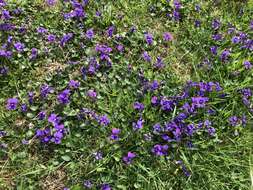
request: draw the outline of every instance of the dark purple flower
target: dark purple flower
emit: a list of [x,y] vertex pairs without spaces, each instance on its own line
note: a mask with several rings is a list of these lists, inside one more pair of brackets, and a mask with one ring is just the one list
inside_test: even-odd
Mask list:
[[94,36],[94,32],[92,28],[90,30],[89,28],[86,32],[86,37],[91,40],[91,38],[92,40]]
[[101,190],[111,190],[111,188],[109,184],[102,184],[101,186]]
[[53,43],[51,42],[55,42],[56,38],[56,36],[52,34],[49,34],[47,37],[48,42]]
[[30,58],[32,59],[36,59],[38,55],[38,49],[34,48],[31,49],[31,54]]
[[29,92],[28,93],[28,100],[29,104],[32,104],[34,100],[34,97],[35,93],[31,91]]
[[83,183],[84,187],[90,189],[94,186],[93,185],[91,181],[89,180],[85,180]]
[[162,132],[162,125],[161,127],[160,123],[158,123],[154,125],[153,128],[153,133],[158,134],[161,132]]
[[95,14],[97,17],[101,17],[102,15],[103,14],[99,11],[96,11],[96,14]]
[[69,83],[69,87],[75,89],[79,88],[80,84],[80,82],[75,80],[70,80]]
[[13,39],[13,37],[12,36],[8,36],[7,41],[8,43],[12,43]]
[[235,126],[238,125],[239,121],[238,117],[236,116],[232,116],[229,118],[229,122],[231,126]]
[[5,20],[3,19],[7,20],[11,18],[10,13],[9,11],[4,9],[3,11],[2,9],[2,19]]
[[111,140],[118,140],[119,138],[119,133],[122,131],[120,129],[114,128],[113,127],[111,134]]
[[151,152],[157,156],[164,156],[168,154],[168,145],[164,145],[156,144],[158,145],[154,145],[154,146],[151,151],[153,151]]
[[227,33],[229,34],[233,34],[236,30],[236,28],[232,26],[229,28],[228,29]]
[[241,90],[241,92],[245,98],[248,98],[252,96],[252,90],[248,88],[245,88]]
[[193,124],[189,124],[188,126],[187,124],[186,131],[186,135],[191,136],[192,136],[195,130],[195,128]]
[[216,41],[218,41],[222,40],[222,35],[220,34],[214,34],[213,36],[212,34],[212,39]]
[[178,10],[181,8],[181,4],[179,0],[174,0],[173,4],[174,4],[175,9]]
[[128,152],[126,156],[123,157],[123,161],[126,162],[124,163],[128,165],[132,163],[133,158],[137,157],[136,156],[136,154],[132,152]]
[[9,70],[9,68],[5,66],[1,67],[0,68],[0,75],[7,75]]
[[19,52],[20,52],[24,51],[25,45],[22,43],[18,42],[14,44],[15,49]]
[[247,118],[245,114],[243,114],[241,118],[242,126],[245,127],[247,123]]
[[73,33],[67,33],[69,34],[64,34],[60,41],[60,44],[62,47],[65,46],[66,43],[73,38]]
[[54,6],[56,4],[56,0],[46,0],[47,5],[50,6]]
[[204,97],[193,97],[191,98],[192,100],[192,105],[195,107],[200,108],[204,108],[209,99],[210,98]]
[[117,44],[117,49],[119,52],[123,52],[124,50],[124,46],[120,44],[118,46]]
[[154,91],[158,89],[160,85],[158,81],[156,80],[155,80],[150,84],[150,88],[153,92]]
[[130,30],[128,31],[131,33],[132,33],[136,32],[137,28],[136,30],[136,26],[131,26]]
[[9,98],[7,101],[6,109],[9,110],[15,110],[16,109],[19,102],[17,98]]
[[4,0],[0,0],[0,7],[2,7],[6,6],[6,2]]
[[146,33],[145,36],[146,43],[149,45],[152,45],[153,41],[153,37],[151,33]]
[[49,93],[53,93],[53,88],[46,84],[45,84],[43,85],[42,85],[40,89],[40,93],[42,98],[46,98],[47,97]]
[[194,23],[195,27],[200,27],[201,25],[201,21],[199,20],[195,20],[195,25]]
[[163,61],[160,57],[157,57],[157,60],[155,64],[154,65],[155,68],[157,69],[161,69],[165,67],[165,65]]
[[103,157],[102,153],[98,151],[98,152],[93,153],[93,155],[94,155],[96,160],[100,160],[104,158]]
[[112,48],[108,47],[107,45],[101,44],[97,44],[95,48],[96,51],[100,53],[107,54],[111,53],[112,52]]
[[56,144],[60,144],[63,137],[64,137],[65,129],[64,131],[64,126],[65,125],[61,124],[58,123],[54,125],[55,133],[53,135],[52,142],[54,142]]
[[0,130],[0,137],[3,137],[7,135],[7,132],[2,130]]
[[151,62],[151,57],[149,55],[147,51],[144,51],[142,55],[143,59],[148,62]]
[[12,54],[12,52],[11,51],[1,50],[0,51],[0,57],[3,56],[1,57],[11,58]]
[[115,30],[115,27],[114,26],[110,26],[107,31],[107,35],[110,37],[112,37]]
[[163,97],[160,102],[161,108],[162,110],[167,111],[172,111],[174,108],[175,104],[173,100],[169,99],[168,99],[165,97]]
[[16,28],[15,25],[8,23],[3,23],[1,24],[0,25],[0,31],[10,31]]
[[243,46],[240,48],[246,49],[250,49],[248,50],[253,51],[253,40],[249,39],[247,39],[246,41],[245,39]]
[[245,68],[246,69],[248,70],[252,68],[252,64],[247,60],[246,61],[245,60],[243,64]]
[[216,132],[215,128],[211,127],[208,127],[207,130],[208,130],[208,134],[211,136],[214,136]]
[[132,126],[133,124],[133,130],[135,131],[139,130],[143,128],[144,121],[141,117],[137,122],[133,122]]
[[239,37],[242,41],[246,40],[248,35],[247,34],[243,32],[239,32]]
[[228,59],[230,55],[230,51],[226,49],[221,53],[220,58],[222,62],[226,62]]
[[136,101],[133,105],[133,107],[135,110],[142,111],[144,110],[144,104],[137,102]]
[[242,100],[243,104],[248,107],[250,107],[251,102],[250,101],[247,97],[243,97]]
[[73,13],[73,16],[70,17],[75,17],[79,19],[79,18],[83,18],[86,17],[86,14],[82,6],[77,6],[79,7],[76,7],[72,13]]
[[232,40],[232,43],[236,44],[240,43],[241,40],[239,36],[233,36],[231,42]]
[[27,112],[28,108],[26,104],[21,104],[21,112]]
[[110,122],[109,118],[105,115],[103,115],[99,117],[99,124],[103,126],[108,126]]
[[151,99],[152,106],[153,105],[155,106],[159,104],[159,101],[157,96],[153,96]]
[[50,128],[45,128],[47,129],[41,129],[43,130],[39,129],[36,130],[36,134],[35,136],[40,139],[42,143],[47,143],[51,140],[52,136],[51,138],[51,132]]
[[205,127],[210,127],[211,126],[211,122],[209,120],[205,120],[204,123]]
[[199,4],[198,4],[196,6],[195,4],[195,9],[198,13],[199,12],[201,8]]
[[179,21],[180,19],[180,12],[178,10],[174,10],[173,13],[173,17],[175,21]]
[[47,33],[48,30],[42,27],[39,27],[37,30],[37,32],[43,34],[43,33]]
[[87,96],[94,100],[97,98],[97,94],[95,90],[91,89],[89,91],[88,89]]
[[[38,119],[40,120],[44,120],[46,116],[46,112],[44,111],[42,111],[38,113]],[[52,121],[51,118],[50,121]]]
[[61,118],[55,114],[53,113],[49,115],[51,116],[48,117],[48,122],[52,124],[53,126],[57,126],[55,125],[59,124]]
[[218,30],[219,29],[221,24],[219,20],[215,19],[212,21],[212,27],[214,30]]
[[216,46],[211,46],[210,48],[211,52],[213,55],[217,55],[217,51],[218,47]]
[[71,101],[69,99],[70,95],[70,91],[71,90],[67,89],[63,91],[57,96],[57,98],[59,103],[62,104],[67,104]]

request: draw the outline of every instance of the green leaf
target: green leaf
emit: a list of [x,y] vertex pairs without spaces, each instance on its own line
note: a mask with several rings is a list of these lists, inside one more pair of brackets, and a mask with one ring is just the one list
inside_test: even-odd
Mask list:
[[68,161],[67,162],[71,160],[71,157],[67,155],[62,156],[61,157],[64,161]]

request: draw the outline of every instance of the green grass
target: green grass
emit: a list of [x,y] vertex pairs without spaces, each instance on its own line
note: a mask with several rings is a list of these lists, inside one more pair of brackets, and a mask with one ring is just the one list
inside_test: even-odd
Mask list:
[[[233,64],[226,66],[220,64],[218,58],[212,60],[213,66],[211,70],[199,69],[198,65],[206,57],[210,58],[209,48],[212,43],[210,39],[212,32],[210,28],[211,19],[219,17],[223,23],[232,22],[241,30],[246,30],[250,19],[252,19],[253,2],[249,1],[245,4],[237,2],[223,1],[215,7],[212,1],[181,1],[190,7],[183,7],[184,14],[188,15],[186,21],[179,23],[171,22],[165,15],[163,8],[165,1],[137,0],[126,1],[122,0],[115,1],[91,1],[91,5],[87,12],[91,14],[98,10],[103,11],[103,19],[94,24],[92,19],[88,18],[85,28],[93,27],[97,31],[103,30],[113,23],[117,28],[117,33],[124,36],[131,26],[136,25],[138,32],[132,37],[127,39],[130,43],[125,47],[128,53],[125,57],[120,55],[113,58],[116,63],[110,71],[85,81],[81,81],[82,86],[79,94],[74,96],[76,105],[93,108],[111,116],[111,126],[121,128],[125,136],[124,141],[121,145],[110,143],[107,139],[110,129],[89,128],[73,119],[76,109],[67,105],[62,112],[68,114],[69,121],[64,124],[71,130],[65,138],[63,144],[57,145],[43,145],[34,138],[34,129],[39,125],[36,120],[17,113],[7,112],[5,108],[6,99],[18,95],[24,103],[27,91],[36,90],[39,96],[39,86],[47,82],[62,90],[70,78],[81,78],[79,71],[81,66],[71,66],[65,63],[70,60],[80,59],[83,67],[87,62],[85,55],[93,53],[91,48],[81,49],[77,46],[79,40],[73,41],[71,48],[61,51],[56,48],[50,49],[51,55],[47,57],[42,57],[34,62],[29,61],[26,57],[16,58],[11,62],[10,75],[0,80],[0,129],[8,131],[8,136],[0,139],[8,145],[8,149],[0,149],[0,190],[14,189],[21,190],[46,189],[53,190],[69,187],[74,190],[83,189],[83,181],[89,179],[98,184],[105,182],[112,184],[114,189],[173,190],[246,190],[253,188],[253,132],[251,122],[245,128],[240,127],[238,136],[234,135],[234,129],[229,128],[226,121],[230,115],[248,112],[250,122],[253,117],[240,102],[240,97],[236,90],[246,87],[252,87],[252,72],[247,73],[240,78],[230,77],[229,73],[240,68],[243,61],[247,58],[252,60],[252,56],[247,52],[234,55]],[[187,80],[200,81],[219,81],[225,91],[231,98],[224,100],[215,99],[212,103],[218,114],[214,123],[217,129],[217,137],[211,140],[205,136],[196,140],[196,147],[191,150],[184,147],[177,149],[175,153],[175,159],[169,159],[162,157],[151,157],[148,148],[152,145],[143,146],[141,136],[130,134],[131,125],[130,121],[137,118],[132,110],[132,103],[138,99],[140,95],[138,84],[137,73],[142,68],[144,76],[150,80],[164,81],[165,85],[160,94],[173,95],[179,91]],[[42,0],[37,1],[7,1],[13,3],[12,8],[18,5],[30,11],[28,26],[34,31],[39,26],[43,26],[60,36],[66,31],[76,32],[79,38],[82,31],[74,27],[75,23],[65,22],[59,15],[63,7],[61,3],[54,7],[48,8]],[[156,45],[150,52],[154,60],[158,55],[162,55],[167,65],[165,69],[159,72],[153,70],[152,65],[143,61],[140,55],[144,49],[148,49],[143,42],[143,34],[146,30],[154,35]],[[151,109],[144,113],[150,126],[160,118],[163,122],[172,117]],[[136,150],[141,152],[133,165],[127,166],[123,164],[121,158],[125,151]],[[35,46],[42,49],[45,45],[35,35],[30,38],[19,36],[17,38],[28,40],[29,48]],[[167,31],[172,32],[174,39],[170,46],[166,48],[161,41],[162,34]],[[85,96],[85,92],[94,87],[99,95],[96,103],[92,103]],[[105,149],[105,158],[97,163],[92,157],[92,152]],[[175,161],[181,159],[191,173],[191,177],[186,177]],[[54,111],[56,103],[51,101],[39,106],[44,107],[50,112]],[[195,28],[191,21],[196,17],[202,20],[202,28]],[[200,15],[193,11],[195,3],[200,3],[203,11]],[[148,104],[152,95],[148,94],[140,100]],[[99,42],[110,42],[104,37],[99,35],[95,39]],[[150,5],[156,5],[158,11],[154,13],[149,13]],[[31,139],[29,145],[20,144],[23,138]],[[241,7],[245,10],[244,16],[238,16],[238,12]],[[22,24],[26,18],[21,18],[14,21]],[[132,64],[133,72],[128,71],[127,64]],[[60,74],[56,74],[57,67],[62,67]],[[225,48],[227,44],[220,43],[220,47]],[[118,15],[124,15],[123,19],[118,19]]]

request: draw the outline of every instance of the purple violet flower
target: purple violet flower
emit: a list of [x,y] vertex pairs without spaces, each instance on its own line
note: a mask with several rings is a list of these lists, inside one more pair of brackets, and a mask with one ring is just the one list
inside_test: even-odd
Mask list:
[[48,42],[52,43],[55,42],[56,38],[56,36],[52,34],[49,34],[47,37]]
[[103,126],[108,126],[110,122],[109,118],[105,115],[103,115],[99,117],[99,124]]
[[204,108],[206,103],[208,102],[209,98],[205,97],[192,97],[192,105],[195,107],[200,108]]
[[86,35],[87,39],[91,40],[91,38],[92,40],[94,36],[94,32],[92,28],[90,30],[89,28],[86,32]]
[[144,121],[141,117],[137,122],[133,122],[132,126],[133,124],[133,130],[135,131],[139,130],[143,128]]
[[14,44],[15,49],[19,52],[23,52],[25,47],[26,46],[22,43],[18,42]]
[[243,66],[244,64],[245,69],[248,70],[252,68],[252,63],[251,65],[250,61],[246,61],[248,60],[244,61]]
[[230,124],[230,125],[234,127],[238,125],[239,121],[238,117],[236,116],[232,116],[228,119]]
[[95,90],[94,89],[90,89],[89,91],[88,89],[87,96],[89,97],[93,100],[95,100],[97,98],[97,94]]
[[89,180],[85,180],[83,183],[84,187],[90,189],[94,186],[93,185],[91,181]]
[[136,101],[133,105],[133,107],[135,110],[142,111],[144,110],[144,104],[137,102]]
[[19,102],[17,98],[11,98],[7,100],[6,109],[9,110],[15,110],[16,109]]
[[213,55],[217,55],[217,51],[218,47],[216,46],[211,46],[210,48],[211,52]]
[[146,33],[145,36],[146,43],[149,45],[152,45],[153,41],[153,37],[151,33]]
[[40,120],[44,120],[46,116],[46,112],[44,111],[42,111],[38,113],[38,119]]
[[101,190],[111,190],[111,188],[109,184],[102,184],[101,186]]
[[70,95],[70,91],[71,90],[67,89],[63,91],[57,96],[57,98],[59,103],[62,104],[67,104],[71,101],[69,99]]
[[69,83],[69,87],[75,89],[79,88],[80,84],[80,82],[75,80],[70,80]]
[[103,159],[103,154],[99,151],[94,153],[93,154],[96,160],[100,160]]
[[119,140],[119,133],[122,131],[120,129],[114,128],[113,127],[111,134],[111,140],[117,140],[115,141]]
[[151,151],[153,151],[151,152],[157,156],[164,156],[168,154],[168,145],[164,145],[156,144],[158,145],[154,145],[154,146]]
[[218,30],[219,29],[221,24],[219,20],[215,19],[212,21],[212,27],[214,30]]
[[147,51],[144,51],[142,55],[143,59],[148,62],[151,62],[151,57],[149,55]]
[[132,152],[128,152],[126,156],[123,157],[123,161],[126,162],[124,163],[128,165],[132,163],[133,158],[137,157],[136,156],[136,154]]

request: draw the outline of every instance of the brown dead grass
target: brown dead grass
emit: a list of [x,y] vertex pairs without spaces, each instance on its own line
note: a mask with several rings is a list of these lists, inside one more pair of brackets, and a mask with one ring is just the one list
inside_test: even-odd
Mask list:
[[44,190],[61,190],[65,187],[64,182],[65,182],[67,177],[65,171],[61,169],[60,169],[58,170],[57,170],[51,174],[43,178],[41,182],[40,183],[41,188]]
[[[14,183],[13,179],[16,174],[13,172],[5,170],[0,170],[0,190],[10,190],[14,189],[15,185],[15,181]],[[0,166],[2,163],[3,162],[0,162]]]

